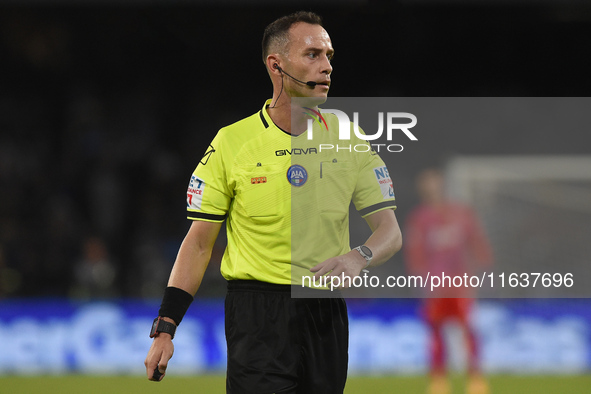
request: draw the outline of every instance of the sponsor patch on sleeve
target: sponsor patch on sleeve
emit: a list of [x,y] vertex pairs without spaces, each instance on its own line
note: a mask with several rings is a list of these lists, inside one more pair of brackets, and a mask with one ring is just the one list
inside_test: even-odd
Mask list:
[[386,166],[382,166],[373,169],[375,175],[384,199],[391,199],[395,198],[392,180],[391,179],[388,170]]
[[187,209],[196,210],[200,210],[202,202],[205,185],[204,181],[192,174],[189,186],[187,192]]

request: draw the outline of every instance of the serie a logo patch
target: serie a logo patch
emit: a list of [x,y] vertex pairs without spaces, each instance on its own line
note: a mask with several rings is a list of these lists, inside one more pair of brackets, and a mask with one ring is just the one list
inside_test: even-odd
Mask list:
[[255,177],[251,178],[251,184],[254,184],[267,183],[267,177]]

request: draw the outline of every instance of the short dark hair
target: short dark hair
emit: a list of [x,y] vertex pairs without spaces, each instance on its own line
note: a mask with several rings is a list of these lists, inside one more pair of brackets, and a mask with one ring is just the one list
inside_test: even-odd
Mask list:
[[270,52],[273,44],[282,42],[287,45],[289,30],[294,24],[301,22],[322,26],[322,20],[320,16],[313,12],[303,11],[299,11],[280,18],[271,23],[265,28],[262,41],[262,50],[263,62],[265,63],[266,59]]

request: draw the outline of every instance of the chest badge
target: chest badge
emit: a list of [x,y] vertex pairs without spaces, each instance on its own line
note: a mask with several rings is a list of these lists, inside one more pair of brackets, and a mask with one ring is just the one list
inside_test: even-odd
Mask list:
[[306,183],[308,176],[306,169],[300,165],[293,165],[288,168],[287,174],[287,178],[290,184],[297,187],[303,186]]
[[254,184],[267,183],[267,177],[255,177],[251,178],[251,184]]

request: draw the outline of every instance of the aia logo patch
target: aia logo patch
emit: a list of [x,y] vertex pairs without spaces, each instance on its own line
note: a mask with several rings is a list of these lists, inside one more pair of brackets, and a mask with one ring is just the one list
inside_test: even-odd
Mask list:
[[267,177],[255,177],[251,178],[251,184],[254,184],[267,183]]
[[206,165],[208,161],[211,156],[215,151],[214,147],[210,144],[203,157],[200,162],[201,164]]
[[287,174],[287,178],[291,185],[298,187],[302,186],[306,183],[308,176],[307,172],[303,166],[299,165],[293,165],[288,168]]

